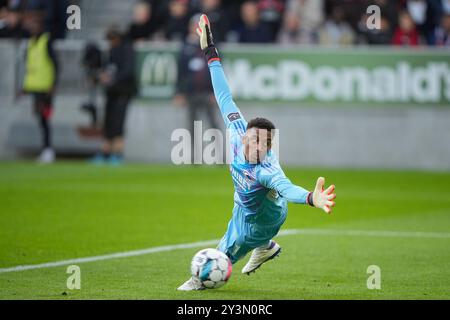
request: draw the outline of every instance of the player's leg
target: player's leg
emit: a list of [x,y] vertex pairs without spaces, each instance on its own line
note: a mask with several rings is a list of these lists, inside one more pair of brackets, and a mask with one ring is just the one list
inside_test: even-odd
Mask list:
[[114,112],[113,111],[114,105],[114,101],[113,94],[108,92],[106,95],[102,127],[102,131],[103,139],[101,149],[97,153],[90,161],[91,163],[96,164],[103,164],[107,160],[108,160],[112,151],[112,141],[113,137],[112,124]]
[[199,112],[199,104],[196,95],[188,94],[187,96],[188,110],[188,114],[189,128],[191,136],[191,164],[200,164],[202,159],[198,156],[202,155],[203,149],[202,143],[196,143],[195,140],[196,136],[195,135],[195,121],[199,121],[201,120]]
[[270,239],[270,240],[265,241],[265,243],[258,247],[254,249],[247,264],[242,268],[242,273],[249,275],[251,273],[256,271],[263,264],[273,259],[278,256],[281,252],[281,247],[275,241]]
[[114,102],[114,106],[111,127],[112,125],[112,137],[111,154],[109,158],[109,163],[114,165],[118,165],[123,162],[124,142],[124,128],[128,106],[130,98],[127,94],[121,94],[116,97]]
[[50,119],[52,111],[52,100],[50,95],[43,93],[35,93],[34,96],[34,106],[36,115],[38,118],[42,134],[42,149],[38,161],[42,163],[51,163],[55,160],[55,155],[51,145],[51,136]]
[[245,216],[242,210],[238,207],[234,207],[233,212],[233,216],[228,225],[227,230],[225,234],[222,238],[217,248],[219,250],[225,253],[230,259],[233,264],[245,257],[246,254],[257,247],[253,246],[246,241],[246,236],[249,232],[251,225],[245,221]]
[[251,231],[247,237],[247,240],[252,246],[257,246],[253,251],[247,264],[242,268],[242,273],[249,274],[256,271],[262,264],[275,258],[281,253],[281,247],[271,239],[277,235],[286,218],[287,211],[282,213],[280,220],[275,225],[264,225],[256,224],[252,225]]
[[199,279],[195,277],[192,277],[190,278],[180,286],[177,289],[177,290],[182,291],[187,291],[204,290],[205,288]]

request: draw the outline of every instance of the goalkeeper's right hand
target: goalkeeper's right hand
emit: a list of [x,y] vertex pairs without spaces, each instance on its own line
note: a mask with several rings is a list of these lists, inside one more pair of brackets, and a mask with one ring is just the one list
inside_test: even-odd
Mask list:
[[200,38],[200,46],[203,51],[208,62],[209,63],[213,61],[220,61],[220,59],[216,48],[215,47],[208,17],[204,14],[202,14],[199,21],[198,26],[196,30]]
[[335,204],[334,199],[336,198],[336,194],[334,193],[335,187],[334,185],[329,186],[325,191],[324,188],[325,180],[323,177],[319,177],[316,184],[315,190],[308,195],[307,201],[310,205],[315,207],[320,208],[326,212],[326,213],[330,214]]

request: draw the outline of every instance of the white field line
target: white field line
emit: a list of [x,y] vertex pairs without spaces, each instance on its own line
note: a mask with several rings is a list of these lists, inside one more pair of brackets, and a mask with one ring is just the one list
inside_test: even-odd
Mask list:
[[[97,256],[88,257],[31,265],[22,265],[5,268],[0,268],[0,273],[16,272],[21,271],[54,267],[113,259],[137,256],[176,250],[210,246],[216,246],[221,239],[210,240],[190,243],[153,247],[144,249],[121,252]],[[389,231],[373,230],[365,230],[311,229],[290,229],[280,231],[278,236],[297,235],[330,236],[354,236],[383,237],[418,238],[450,239],[450,233],[426,232]]]
[[436,232],[420,232],[396,231],[368,230],[328,229],[288,229],[280,232],[279,235],[290,235],[294,234],[309,235],[318,235],[341,236],[357,236],[380,237],[390,237],[413,238],[429,238],[446,239],[450,239],[450,233]]

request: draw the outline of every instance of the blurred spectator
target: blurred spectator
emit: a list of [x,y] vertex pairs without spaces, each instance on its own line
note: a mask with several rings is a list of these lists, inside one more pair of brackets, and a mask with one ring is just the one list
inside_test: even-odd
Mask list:
[[286,12],[283,21],[283,26],[278,36],[278,42],[285,44],[291,44],[310,43],[312,42],[310,38],[301,30],[300,25],[300,18],[292,12]]
[[225,12],[224,14],[227,19],[223,18],[226,22],[226,26],[227,32],[226,36],[224,40],[226,41],[237,42],[235,29],[239,26],[241,22],[240,13],[240,8],[243,0],[227,0],[222,2],[222,8]]
[[279,0],[259,0],[258,4],[260,15],[260,19],[261,23],[265,24],[270,31],[270,41],[274,42],[281,27],[283,21],[284,5],[285,1]]
[[3,17],[0,21],[0,38],[14,38],[18,39],[23,38],[28,38],[29,34],[22,24],[22,13],[17,10],[11,9],[6,9]]
[[8,0],[0,0],[0,17],[1,19],[8,8],[9,2]]
[[[347,24],[354,30],[356,30],[362,13],[365,13],[369,4],[373,4],[374,0],[325,0],[325,15],[328,17],[332,16],[333,12],[335,8],[340,8],[345,14],[344,18]],[[394,2],[399,0],[389,0],[387,1]]]
[[334,7],[330,17],[325,23],[322,27],[319,32],[319,40],[320,44],[325,45],[349,45],[354,44],[355,40],[355,34],[351,27],[345,20],[345,13],[342,8],[338,7]]
[[323,4],[322,0],[289,0],[286,5],[286,10],[283,21],[283,26],[278,38],[278,41],[282,43],[291,43],[312,44],[318,42],[318,30],[323,18]]
[[241,7],[241,16],[242,22],[241,26],[237,29],[238,37],[238,41],[242,43],[266,43],[271,41],[271,32],[269,28],[264,24],[260,20],[260,14],[257,1],[250,1],[243,2],[243,4]]
[[42,150],[38,160],[42,163],[50,163],[54,161],[55,157],[51,141],[51,131],[50,122],[53,106],[53,97],[57,80],[58,65],[55,53],[53,49],[51,35],[44,31],[43,22],[43,14],[40,12],[32,12],[27,15],[26,22],[26,26],[31,35],[26,52],[26,67],[23,88],[24,92],[31,94],[33,97],[34,112],[38,118],[42,133],[43,141]]
[[387,21],[384,22],[386,27],[388,25],[393,29],[397,26],[398,22],[398,18],[399,10],[400,9],[398,1],[386,0],[367,0],[365,6],[365,10],[362,12],[366,13],[367,8],[371,5],[377,5],[380,9],[381,14],[381,18],[383,18]]
[[124,126],[128,105],[130,101],[136,92],[136,86],[134,73],[135,57],[134,50],[131,42],[115,27],[111,27],[107,32],[106,36],[109,43],[109,59],[107,64],[99,76],[99,81],[105,88],[106,97],[105,118],[103,127],[104,141],[101,153],[97,154],[92,162],[97,164],[106,161],[114,165],[121,164],[123,160],[124,140]]
[[391,25],[389,21],[383,14],[380,18],[380,29],[369,29],[367,26],[369,16],[367,14],[363,14],[360,22],[358,26],[358,33],[359,37],[358,42],[359,44],[380,45],[390,45],[392,41],[393,34]]
[[407,0],[406,5],[406,9],[414,23],[417,25],[422,25],[425,23],[426,19],[426,14],[428,5],[426,0]]
[[27,1],[29,0],[5,0],[1,2],[3,2],[3,6],[6,7],[7,7],[12,10],[17,10],[22,11],[26,9],[27,9]]
[[413,20],[410,15],[407,11],[402,11],[399,16],[399,25],[395,31],[392,41],[392,44],[400,46],[415,46],[419,45],[419,35],[417,31],[416,26]]
[[441,21],[444,14],[444,3],[447,0],[428,0],[427,20],[423,28],[424,35],[428,45],[436,45],[435,33],[436,29],[441,25]]
[[182,41],[186,37],[190,15],[189,17],[189,0],[171,0],[169,4],[169,16],[164,27],[164,32],[166,40],[177,41]]
[[215,42],[218,43],[225,41],[226,39],[229,26],[228,25],[228,18],[227,13],[222,9],[222,0],[200,0],[198,6],[194,7],[196,12],[207,14],[208,17],[211,23],[214,27],[212,31]]
[[450,46],[450,12],[446,14],[442,17],[442,19],[441,24],[439,28],[437,28],[435,37],[436,41],[436,45],[441,46]]
[[53,39],[60,39],[65,38],[67,28],[66,27],[67,15],[66,11],[69,4],[67,0],[29,0],[25,2],[27,10],[39,10],[44,12],[44,27],[46,32],[50,32]]
[[151,15],[152,23],[155,29],[156,30],[160,30],[164,25],[165,21],[169,15],[168,10],[168,6],[167,1],[155,0],[139,0],[141,1],[149,4],[151,9]]
[[410,15],[418,30],[425,38],[427,44],[431,45],[435,44],[435,39],[434,37],[436,28],[439,26],[443,10],[442,0],[407,0],[406,5],[406,9]]
[[208,67],[204,57],[204,54],[198,43],[198,37],[196,30],[200,16],[196,15],[191,18],[189,25],[189,32],[182,46],[178,60],[178,75],[176,87],[176,94],[174,98],[174,103],[179,106],[187,106],[189,115],[189,126],[192,139],[194,136],[194,121],[200,120],[200,112],[206,112],[211,128],[219,128],[215,116],[217,107],[215,103]]
[[450,14],[450,0],[442,0],[442,9],[443,15],[447,15]]
[[152,22],[154,21],[152,15],[153,15],[152,6],[147,2],[142,1],[137,3],[134,7],[133,12],[133,20],[129,27],[127,34],[128,38],[134,41],[139,41],[148,40],[156,30],[156,25]]

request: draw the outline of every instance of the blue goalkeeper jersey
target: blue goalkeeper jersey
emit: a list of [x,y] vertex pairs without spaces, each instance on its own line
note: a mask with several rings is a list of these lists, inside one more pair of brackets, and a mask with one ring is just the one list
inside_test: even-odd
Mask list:
[[244,211],[247,221],[255,221],[266,224],[276,223],[282,213],[287,212],[287,201],[304,204],[307,202],[308,191],[291,183],[284,173],[279,164],[277,157],[273,151],[269,151],[264,159],[258,164],[252,164],[246,161],[244,154],[244,146],[242,142],[242,137],[246,132],[247,123],[239,109],[234,102],[226,80],[222,66],[219,61],[212,61],[209,66],[215,96],[228,131],[231,147],[231,157],[230,170],[235,189],[234,198],[235,205],[239,207]]

